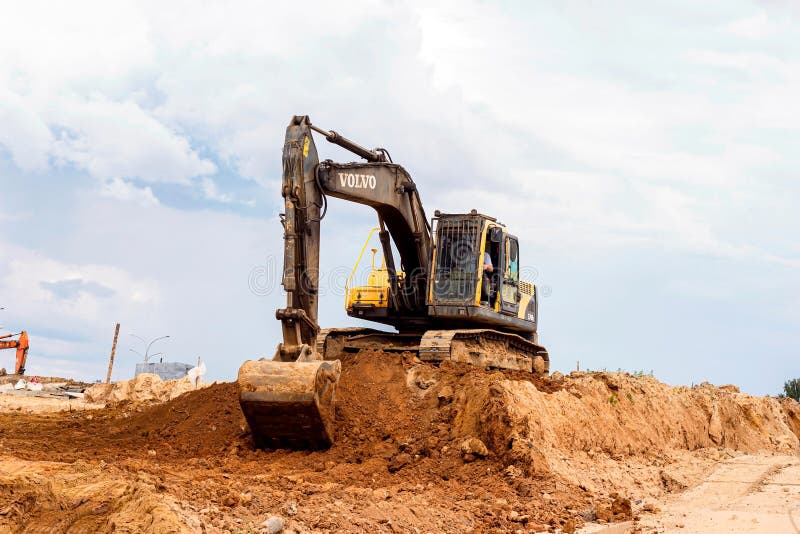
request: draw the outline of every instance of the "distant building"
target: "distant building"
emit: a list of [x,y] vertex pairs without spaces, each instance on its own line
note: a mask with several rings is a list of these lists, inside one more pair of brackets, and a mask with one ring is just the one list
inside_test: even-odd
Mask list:
[[143,362],[136,364],[136,370],[135,375],[146,373],[157,374],[163,380],[179,379],[187,375],[187,373],[194,365],[176,362]]

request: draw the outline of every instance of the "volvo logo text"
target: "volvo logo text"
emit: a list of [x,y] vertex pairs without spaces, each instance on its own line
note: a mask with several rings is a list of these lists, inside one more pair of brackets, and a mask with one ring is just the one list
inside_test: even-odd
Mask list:
[[376,185],[376,177],[373,175],[338,173],[340,186],[361,189],[375,189]]

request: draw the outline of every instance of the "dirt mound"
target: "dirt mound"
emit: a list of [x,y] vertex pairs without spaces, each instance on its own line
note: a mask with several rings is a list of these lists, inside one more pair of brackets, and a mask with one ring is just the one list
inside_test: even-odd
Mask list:
[[110,428],[112,437],[129,440],[131,446],[187,457],[222,454],[245,442],[248,435],[246,423],[238,404],[238,388],[236,383],[218,383],[198,390],[186,392],[169,402],[148,407],[139,412],[135,412],[118,426]]
[[108,532],[134,533],[143,532],[176,533],[191,532],[177,514],[173,500],[157,494],[140,482],[107,475],[103,469],[82,464],[71,467],[54,463],[47,464],[12,461],[4,458],[0,464],[0,532]]
[[196,387],[187,376],[179,379],[163,381],[157,374],[143,373],[130,380],[115,382],[111,384],[94,384],[84,392],[84,398],[89,402],[106,402],[111,403],[127,401],[138,402],[154,401],[161,402],[173,399],[189,391],[193,391],[199,387],[205,387],[209,384],[200,384]]
[[[326,451],[255,450],[239,406],[237,384],[216,384],[155,405],[123,401],[92,413],[0,416],[0,455],[11,454],[21,462],[70,462],[114,482],[102,491],[83,488],[90,502],[100,503],[98,494],[110,495],[92,526],[101,531],[112,521],[118,528],[129,527],[113,513],[128,506],[140,507],[155,520],[149,498],[156,495],[187,526],[246,531],[271,515],[281,513],[292,530],[388,531],[392,530],[463,531],[569,530],[595,517],[611,522],[632,517],[641,498],[687,487],[716,460],[740,454],[733,450],[797,452],[800,415],[797,403],[747,396],[730,389],[703,385],[693,388],[670,387],[648,377],[602,373],[536,378],[524,373],[492,371],[446,362],[438,367],[422,363],[412,355],[369,350],[341,355],[343,369],[337,392],[336,443]],[[44,521],[52,504],[69,500],[54,486],[37,498],[45,507],[30,507],[17,499],[15,521]],[[13,479],[15,472],[0,465],[0,498],[10,486],[18,496],[38,486],[37,478]],[[156,527],[137,523],[133,530],[152,530]]]
[[780,401],[785,417],[786,424],[792,431],[795,435],[800,436],[800,402],[794,400],[790,398],[782,398]]
[[594,451],[611,455],[650,456],[677,449],[690,450],[712,447],[719,447],[748,452],[765,450],[794,454],[800,450],[797,413],[776,399],[755,397],[706,384],[690,388],[666,386],[651,377],[612,373],[575,373],[563,379],[563,388],[551,394],[542,392],[529,382],[505,380],[478,392],[479,409],[476,430],[482,429],[487,442],[497,451],[506,450],[508,456],[524,463],[526,458],[534,464],[559,455],[559,451]]

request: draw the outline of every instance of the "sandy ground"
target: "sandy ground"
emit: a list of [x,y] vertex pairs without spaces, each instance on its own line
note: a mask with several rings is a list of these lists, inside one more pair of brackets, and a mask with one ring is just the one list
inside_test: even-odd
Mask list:
[[364,352],[344,355],[336,412],[336,444],[324,451],[256,450],[239,408],[237,384],[215,384],[164,402],[117,402],[101,409],[70,400],[70,410],[55,413],[52,399],[0,398],[0,532],[266,532],[265,520],[279,516],[286,533],[325,532],[572,532],[584,526],[586,532],[793,532],[790,511],[798,506],[800,404],[744,395],[731,386],[670,387],[651,378],[612,373],[584,373],[540,379],[513,372],[486,371],[463,365],[430,366],[405,355]]
[[700,483],[677,495],[651,503],[654,513],[642,513],[638,521],[621,523],[610,527],[594,524],[588,525],[578,532],[604,534],[651,533],[707,533],[711,534],[736,533],[800,533],[800,458],[796,456],[772,455],[745,455],[717,463],[708,475]]

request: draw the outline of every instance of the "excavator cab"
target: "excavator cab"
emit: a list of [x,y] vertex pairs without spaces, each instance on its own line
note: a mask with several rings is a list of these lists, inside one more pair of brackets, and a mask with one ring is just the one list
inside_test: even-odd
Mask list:
[[[504,225],[496,219],[473,211],[467,214],[444,214],[437,211],[432,221],[433,237],[426,305],[426,323],[449,328],[463,327],[465,323],[497,327],[530,338],[536,337],[537,302],[534,283],[520,280],[518,239],[509,233]],[[375,266],[377,249],[373,249],[373,261],[365,285],[351,285],[377,228],[372,228],[346,283],[345,308],[349,316],[402,327],[400,331],[413,330],[412,320],[406,327],[391,306],[392,290],[384,253],[380,266]],[[484,269],[484,259],[487,255],[493,268],[490,272]],[[403,271],[397,270],[396,274],[401,286],[405,275]]]
[[[529,337],[535,336],[537,316],[537,299],[533,283],[520,280],[518,239],[507,231],[506,227],[493,218],[473,211],[468,214],[443,214],[437,211],[433,221],[434,241],[428,301],[429,314],[443,321],[474,318],[482,324],[494,326]],[[490,272],[484,271],[484,259],[487,254],[494,269]]]

